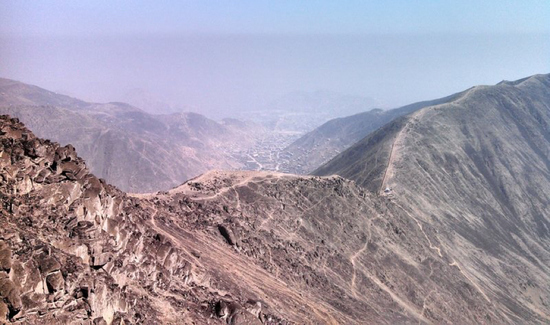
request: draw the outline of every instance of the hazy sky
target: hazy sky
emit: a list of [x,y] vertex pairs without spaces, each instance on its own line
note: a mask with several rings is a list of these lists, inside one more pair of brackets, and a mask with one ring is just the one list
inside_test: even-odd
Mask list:
[[96,101],[121,100],[130,89],[140,88],[165,101],[202,112],[245,110],[260,106],[285,93],[297,90],[312,91],[322,89],[375,98],[388,107],[444,96],[478,84],[492,84],[504,79],[516,79],[532,74],[550,72],[550,1],[471,1],[467,0],[445,1],[181,1],[4,1],[0,8],[0,77],[11,78]]

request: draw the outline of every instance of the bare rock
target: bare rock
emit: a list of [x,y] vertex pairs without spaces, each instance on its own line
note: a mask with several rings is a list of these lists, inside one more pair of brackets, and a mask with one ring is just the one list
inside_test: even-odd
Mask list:
[[218,229],[220,233],[226,241],[228,244],[233,246],[238,244],[238,239],[234,232],[231,228],[224,225],[218,225]]
[[43,275],[46,275],[52,272],[60,270],[61,266],[59,262],[53,257],[48,255],[43,255],[37,259],[38,264],[40,271]]
[[7,304],[2,301],[0,301],[0,324],[6,324],[9,316],[9,310]]
[[108,325],[104,318],[102,317],[98,317],[93,320],[93,325]]
[[235,314],[242,309],[242,306],[236,302],[230,302],[222,300],[221,300],[216,303],[215,307],[215,311],[217,316],[222,319],[228,320],[232,317],[231,316]]
[[262,307],[262,303],[259,301],[249,300],[244,306],[244,307],[247,311],[255,316],[259,319],[261,317]]
[[231,316],[228,320],[228,324],[233,325],[261,325],[262,323],[258,317],[243,309],[241,309]]
[[9,272],[12,266],[12,262],[11,259],[12,253],[10,248],[7,244],[6,242],[0,240],[0,271],[4,271]]
[[57,272],[47,275],[46,277],[46,282],[49,294],[50,293],[54,293],[56,292],[64,289],[64,279],[61,273],[62,272]]
[[18,288],[13,281],[9,279],[7,274],[4,272],[0,272],[0,298],[4,300],[7,304],[9,311],[10,317],[16,314],[20,311],[22,307],[21,296],[20,292]]

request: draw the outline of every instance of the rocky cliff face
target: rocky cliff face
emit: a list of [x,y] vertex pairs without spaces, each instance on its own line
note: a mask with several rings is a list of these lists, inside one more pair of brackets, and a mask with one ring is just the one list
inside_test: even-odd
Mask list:
[[[159,315],[153,312],[154,298],[144,294],[145,279],[152,285],[151,272],[156,273],[157,262],[145,253],[143,247],[155,242],[154,234],[145,235],[145,225],[138,221],[140,216],[131,214],[135,208],[124,194],[90,174],[82,160],[78,158],[72,146],[62,147],[48,141],[37,139],[16,120],[11,120],[3,116],[1,120],[1,166],[2,226],[0,235],[5,254],[2,276],[5,280],[1,295],[7,304],[8,318],[12,321],[34,324],[97,322],[118,323],[122,320],[157,319]],[[109,270],[113,268],[127,271],[118,275]],[[129,271],[139,266],[139,272]],[[127,313],[135,308],[136,313]],[[149,245],[148,251],[155,247]]]

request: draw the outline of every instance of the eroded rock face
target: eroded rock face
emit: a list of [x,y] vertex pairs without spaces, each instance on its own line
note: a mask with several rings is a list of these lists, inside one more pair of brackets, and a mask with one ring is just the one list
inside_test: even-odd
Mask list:
[[153,234],[146,234],[148,229],[135,227],[130,218],[141,218],[129,215],[137,203],[132,199],[125,201],[124,194],[89,174],[84,163],[76,154],[72,146],[62,147],[44,140],[37,139],[16,120],[2,116],[0,126],[1,195],[2,199],[0,242],[0,294],[5,304],[0,307],[1,314],[8,308],[8,318],[12,321],[28,323],[83,323],[102,320],[109,324],[117,324],[124,320],[131,323],[139,321],[158,321],[160,312],[149,312],[153,303],[150,297],[142,291],[146,284],[154,284],[157,273],[167,272],[155,255],[148,256],[145,251],[153,246],[145,243],[154,241]]

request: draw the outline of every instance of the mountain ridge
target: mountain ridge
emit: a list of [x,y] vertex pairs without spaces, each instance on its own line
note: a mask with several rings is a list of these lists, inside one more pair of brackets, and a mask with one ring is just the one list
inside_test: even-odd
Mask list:
[[[547,323],[550,319],[550,218],[548,213],[550,185],[550,135],[550,75],[543,75],[512,85],[474,87],[456,101],[422,109],[382,127],[330,162],[336,168],[350,171],[349,179],[337,175],[301,176],[267,172],[210,171],[171,190],[150,194],[128,195],[90,174],[72,146],[62,146],[36,137],[17,120],[0,115],[0,221],[7,226],[0,228],[0,308],[10,321],[34,323],[43,322],[119,324],[126,323],[299,324],[338,323],[416,324]],[[393,188],[389,193],[380,193],[381,184]],[[379,168],[369,175],[370,167]]]
[[462,93],[458,93],[438,99],[419,102],[388,110],[374,109],[361,113],[350,116],[338,118],[329,121],[299,138],[283,150],[283,152],[293,157],[291,161],[286,168],[289,172],[300,174],[307,174],[312,172],[319,167],[372,132],[395,119],[424,107],[451,100]]
[[[548,157],[550,114],[550,75],[538,75],[516,82],[504,83],[494,86],[480,86],[472,88],[455,101],[424,108],[386,126],[359,142],[314,173],[319,175],[336,174],[352,179],[372,192],[388,196],[403,206],[422,223],[454,230],[444,235],[440,232],[437,240],[441,242],[440,249],[449,250],[456,246],[477,248],[479,256],[468,256],[457,250],[460,259],[479,280],[480,287],[494,281],[495,262],[514,261],[514,265],[500,266],[500,271],[518,275],[518,268],[522,268],[529,280],[517,278],[504,277],[499,280],[507,289],[495,290],[496,295],[502,297],[513,292],[514,299],[507,298],[505,303],[507,310],[533,310],[548,319],[546,308],[549,295],[548,290],[541,286],[549,270],[550,252],[550,219],[544,208],[548,205],[550,162]],[[538,292],[531,302],[520,305],[521,296],[532,291]],[[377,162],[373,157],[373,152],[382,152]],[[364,173],[365,169],[378,171],[378,173]],[[522,281],[531,283],[527,288]]]

